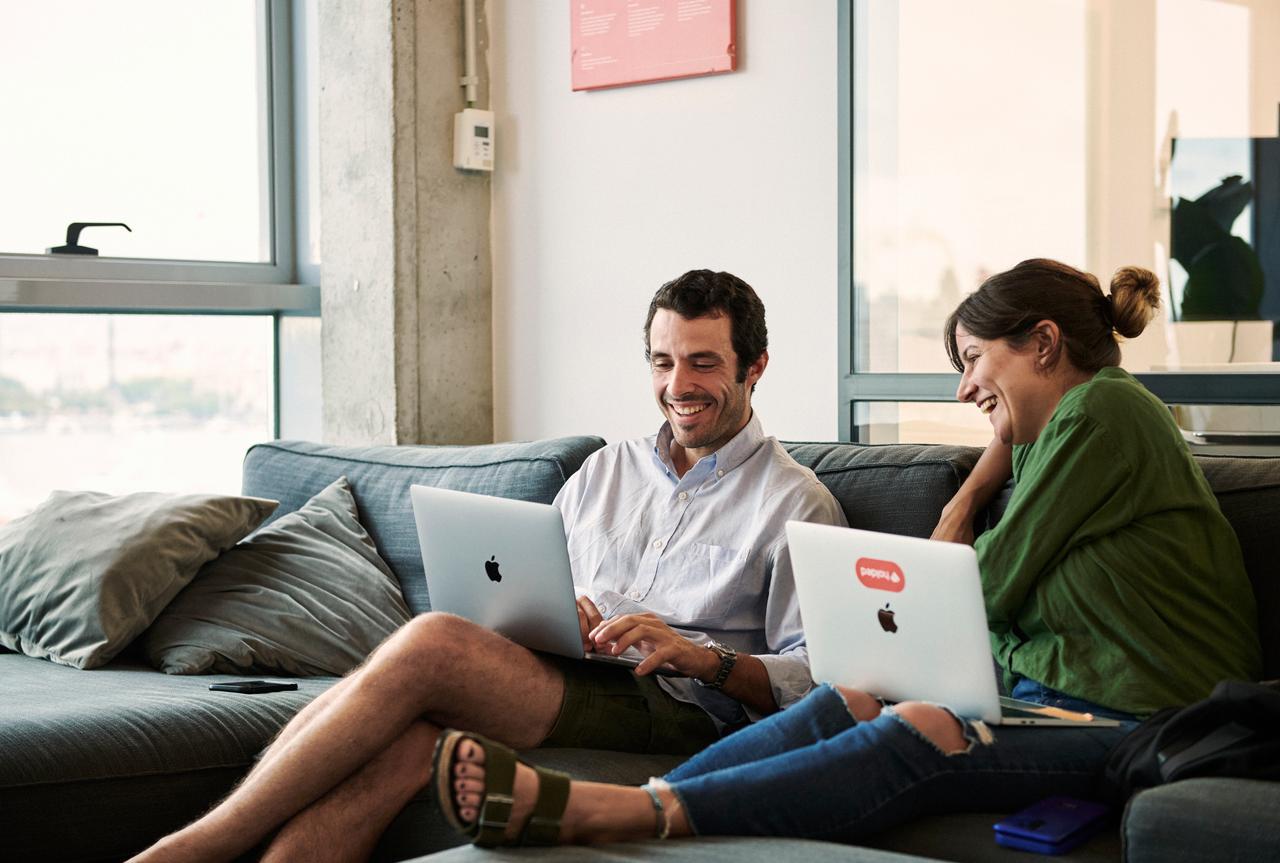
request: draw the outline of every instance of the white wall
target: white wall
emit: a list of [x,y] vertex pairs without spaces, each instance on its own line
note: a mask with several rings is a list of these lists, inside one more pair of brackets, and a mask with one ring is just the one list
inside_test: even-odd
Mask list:
[[771,361],[754,400],[768,433],[787,439],[834,439],[837,434],[837,5],[829,0],[737,0],[738,71],[729,74],[584,93],[570,91],[570,0],[489,0],[491,93],[496,119],[497,168],[493,181],[494,420],[496,441],[591,433],[612,441],[652,433],[661,421],[650,393],[641,329],[650,297],[661,283],[693,267],[729,270],[754,285],[768,311]]

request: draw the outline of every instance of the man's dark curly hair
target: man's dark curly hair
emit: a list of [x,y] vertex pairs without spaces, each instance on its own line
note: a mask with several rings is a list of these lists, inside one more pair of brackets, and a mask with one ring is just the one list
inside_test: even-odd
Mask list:
[[715,272],[703,269],[690,271],[663,285],[653,297],[644,326],[645,360],[650,361],[650,332],[653,319],[659,309],[669,310],[687,319],[710,316],[727,315],[730,320],[732,345],[737,356],[737,382],[745,381],[748,368],[766,351],[768,341],[764,306],[752,288],[740,278],[726,272]]

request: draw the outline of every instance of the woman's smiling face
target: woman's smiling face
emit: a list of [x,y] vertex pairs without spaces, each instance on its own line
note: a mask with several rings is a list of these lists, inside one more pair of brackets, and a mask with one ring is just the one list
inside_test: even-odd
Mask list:
[[996,436],[1006,444],[1027,443],[1036,439],[1051,415],[1058,399],[1054,394],[1055,388],[1047,376],[1038,369],[1038,360],[1034,340],[1023,347],[1015,347],[1006,339],[985,340],[971,334],[961,325],[956,325],[956,343],[963,365],[961,381],[956,396],[959,401],[973,403],[989,418]]

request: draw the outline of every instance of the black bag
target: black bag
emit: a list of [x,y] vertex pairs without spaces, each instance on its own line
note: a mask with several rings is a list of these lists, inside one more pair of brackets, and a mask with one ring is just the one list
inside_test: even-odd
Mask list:
[[1134,792],[1178,779],[1211,776],[1280,780],[1280,681],[1265,682],[1221,681],[1208,698],[1182,708],[1168,708],[1151,716],[1112,749],[1103,770],[1101,797],[1121,806]]

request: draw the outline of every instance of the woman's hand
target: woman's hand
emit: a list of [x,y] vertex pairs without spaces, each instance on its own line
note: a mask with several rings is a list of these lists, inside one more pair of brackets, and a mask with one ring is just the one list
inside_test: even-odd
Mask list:
[[1012,475],[1012,447],[995,437],[990,443],[956,494],[942,510],[941,517],[930,538],[936,540],[962,543],[972,545],[975,537],[973,523],[978,513],[990,503]]
[[973,523],[975,513],[968,508],[953,507],[949,504],[944,509],[938,523],[931,534],[930,539],[935,540],[973,545],[975,538]]

